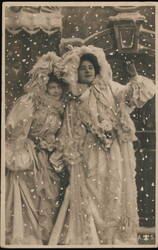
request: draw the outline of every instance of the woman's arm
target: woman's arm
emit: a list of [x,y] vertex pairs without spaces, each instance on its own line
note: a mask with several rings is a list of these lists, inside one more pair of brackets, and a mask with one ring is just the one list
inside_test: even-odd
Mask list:
[[140,108],[149,100],[154,96],[155,92],[155,85],[152,80],[148,78],[137,74],[134,64],[130,64],[128,67],[128,71],[131,78],[129,82],[126,86],[124,86],[116,82],[112,82],[111,85],[112,91],[118,103],[122,103],[126,104],[129,108],[130,112],[131,111],[135,108]]
[[10,113],[7,118],[6,125],[6,135],[7,133],[6,142],[5,153],[6,163],[6,167],[14,171],[29,169],[32,163],[32,158],[31,154],[33,146],[33,142],[32,141],[28,139],[28,135],[33,117],[33,103],[32,99],[30,95],[25,95],[18,99]]
[[21,137],[23,139],[27,137],[30,127],[33,117],[34,107],[33,98],[31,94],[27,94],[19,98],[15,104],[14,105],[7,118],[6,123],[6,130],[8,137],[8,139],[11,138],[15,140],[18,139],[18,141]]

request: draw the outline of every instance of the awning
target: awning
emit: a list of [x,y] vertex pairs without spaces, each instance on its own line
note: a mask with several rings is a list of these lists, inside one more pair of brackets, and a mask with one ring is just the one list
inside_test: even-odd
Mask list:
[[10,33],[15,34],[19,33],[21,30],[25,30],[27,32],[31,34],[36,34],[40,29],[48,34],[52,34],[57,31],[61,30],[62,24],[62,19],[61,8],[57,7],[47,6],[41,6],[27,7],[15,6],[13,7],[6,7],[5,10],[5,27]]

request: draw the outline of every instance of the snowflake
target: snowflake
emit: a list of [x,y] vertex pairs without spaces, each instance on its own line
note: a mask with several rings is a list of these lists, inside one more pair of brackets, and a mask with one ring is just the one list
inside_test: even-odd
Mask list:
[[79,31],[79,27],[77,25],[75,28],[76,31]]

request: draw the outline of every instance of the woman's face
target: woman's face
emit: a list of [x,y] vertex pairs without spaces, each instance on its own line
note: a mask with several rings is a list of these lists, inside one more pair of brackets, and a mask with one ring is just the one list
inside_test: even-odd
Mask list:
[[61,85],[55,82],[50,82],[47,87],[47,90],[48,94],[58,99],[60,99],[60,98],[62,95],[63,91],[61,86],[59,86]]
[[90,61],[86,60],[87,61],[83,61],[80,65],[78,71],[78,79],[79,83],[81,83],[90,84],[95,78],[95,69],[93,65]]

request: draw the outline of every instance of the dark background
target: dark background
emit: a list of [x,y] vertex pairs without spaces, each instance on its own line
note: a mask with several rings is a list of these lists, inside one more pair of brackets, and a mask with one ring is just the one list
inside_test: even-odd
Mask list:
[[[41,30],[34,34],[29,33],[23,29],[18,33],[14,35],[6,29],[5,44],[6,48],[5,50],[6,56],[5,71],[6,69],[5,78],[6,108],[6,117],[12,107],[15,100],[23,94],[23,86],[28,80],[28,74],[38,57],[50,51],[56,51],[59,56],[60,53],[59,46],[61,38],[80,38],[84,39],[95,33],[103,30],[108,27],[108,17],[117,14],[112,7],[63,7],[62,10],[63,17],[62,28],[50,35]],[[140,226],[144,226],[151,227],[155,225],[155,98],[153,98],[146,103],[142,109],[136,109],[131,115],[136,127],[138,140],[134,145],[136,154],[137,167],[136,168],[136,180],[138,191],[138,202],[140,221]],[[155,80],[155,56],[151,56],[148,52],[144,52],[131,55],[134,60],[138,73]],[[128,55],[126,54],[115,51],[111,54],[107,54],[107,58],[112,68],[114,80],[123,84],[127,84],[128,78],[123,64],[124,58]],[[151,31],[155,31],[155,8],[151,6],[140,7],[140,13],[146,17],[143,27]],[[104,35],[100,39],[96,39],[91,43],[96,46],[104,48],[106,44],[108,44],[111,39]],[[154,46],[147,38],[142,41],[146,47]]]

